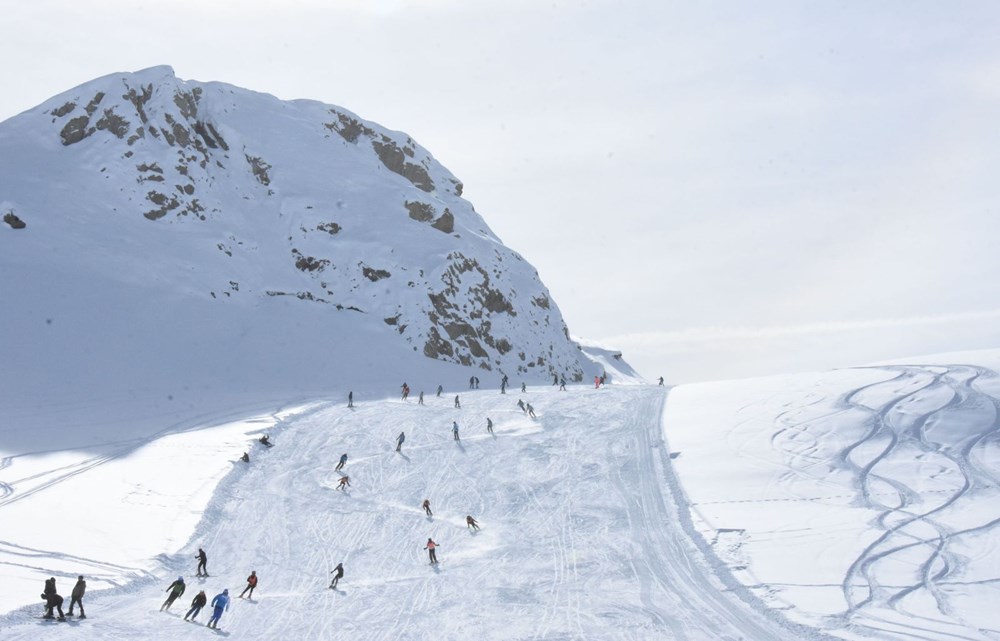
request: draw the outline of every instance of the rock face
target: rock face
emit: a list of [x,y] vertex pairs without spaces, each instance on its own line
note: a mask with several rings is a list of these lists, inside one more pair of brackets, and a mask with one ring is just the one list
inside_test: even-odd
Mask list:
[[462,195],[463,185],[410,137],[362,119],[345,109],[312,101],[285,101],[228,85],[179,80],[167,66],[111,75],[78,87],[0,125],[0,206],[9,232],[30,219],[32,226],[5,240],[3,262],[57,261],[60,243],[84,243],[95,250],[83,264],[66,264],[65,269],[93,271],[93,282],[121,281],[249,309],[283,299],[326,309],[331,314],[358,314],[359,322],[391,327],[398,341],[427,357],[510,375],[582,379],[589,364],[571,340],[561,314],[531,265],[501,243]]

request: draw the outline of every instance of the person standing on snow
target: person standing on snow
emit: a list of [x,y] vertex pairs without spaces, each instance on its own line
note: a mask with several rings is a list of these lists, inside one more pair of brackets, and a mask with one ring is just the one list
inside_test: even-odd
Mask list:
[[224,611],[228,610],[230,599],[228,595],[228,589],[224,589],[223,592],[215,596],[210,604],[214,607],[213,613],[206,626],[213,629],[217,629],[217,625]]
[[161,606],[160,611],[169,610],[170,607],[176,599],[183,595],[186,588],[182,575],[175,581],[169,585],[166,591],[169,592],[168,596],[164,603]]
[[348,403],[347,407],[349,408],[353,408],[353,391],[349,391],[348,399]]
[[560,379],[559,391],[566,391],[566,386],[565,388],[566,382],[564,377]]
[[457,423],[458,422],[453,422],[453,437],[455,441],[459,441],[460,440],[459,435],[459,427]]
[[406,400],[408,396],[410,389],[406,383],[404,382],[402,386],[402,396],[401,400]]
[[488,417],[487,418],[487,429],[488,433],[493,434],[493,424],[492,420]]
[[204,590],[202,590],[193,598],[191,607],[184,617],[185,622],[189,619],[193,622],[207,602],[207,596]]
[[207,556],[205,552],[202,548],[199,548],[198,553],[196,557],[199,561],[197,568],[196,576],[208,576],[207,571]]
[[78,605],[80,612],[79,618],[86,618],[82,601],[86,588],[86,583],[83,576],[80,575],[71,593],[71,601],[68,611],[68,615],[72,616],[74,612],[74,605]]
[[335,471],[339,471],[343,468],[347,461],[348,455],[345,453],[340,456],[338,465],[335,467]]
[[397,443],[395,451],[400,453],[402,444],[405,440],[405,433],[401,431],[396,440]]
[[526,393],[526,383],[524,382],[522,382],[521,387],[521,391],[522,393]]
[[419,393],[418,401],[418,405],[424,405],[424,394],[422,390]]
[[443,386],[439,385],[437,388],[437,392],[436,393],[437,397],[440,397],[443,391]]
[[329,587],[331,589],[336,589],[337,585],[339,581],[344,575],[344,570],[342,562],[337,564],[334,571],[330,573],[335,575]]
[[430,505],[429,499],[425,499],[422,504],[422,507],[428,517],[432,517],[433,515]]
[[427,549],[429,553],[430,564],[437,564],[438,562],[435,550],[438,544],[433,541],[432,538],[428,538],[427,545],[426,543],[425,549]]
[[664,386],[664,379],[661,375],[658,379],[658,386]]
[[596,375],[595,374],[594,381],[595,385],[595,389],[598,389],[600,386],[600,377]]
[[480,528],[476,520],[469,514],[466,519],[467,521],[467,528],[472,528],[474,531],[478,531]]
[[455,397],[454,403],[454,407],[457,408],[461,408],[459,397],[457,394]]
[[469,384],[469,389],[474,389],[475,383],[475,377],[473,376],[474,377],[470,377]]
[[255,570],[254,569],[247,578],[247,585],[244,589],[239,596],[239,598],[244,598],[244,594],[249,590],[249,594],[247,598],[252,599],[252,595],[253,591],[257,585],[258,581]]

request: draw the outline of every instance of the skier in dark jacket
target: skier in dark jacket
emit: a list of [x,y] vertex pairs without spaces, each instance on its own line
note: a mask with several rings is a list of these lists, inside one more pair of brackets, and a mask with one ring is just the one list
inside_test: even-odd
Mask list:
[[183,595],[186,587],[182,576],[179,576],[177,580],[170,584],[166,591],[170,593],[164,603],[161,606],[160,611],[168,610],[174,601],[178,598]]
[[466,519],[467,521],[467,528],[472,528],[474,531],[478,531],[480,528],[476,520],[469,514]]
[[344,575],[344,570],[342,562],[337,564],[334,571],[330,573],[335,575],[329,587],[331,589],[336,589],[337,585],[339,581]]
[[249,592],[248,598],[252,599],[252,594],[258,583],[258,579],[254,570],[247,578],[247,585],[244,589],[239,596],[239,598],[244,598],[244,594],[246,594],[248,590]]
[[196,556],[199,562],[197,568],[196,576],[208,576],[207,571],[207,556],[205,552],[202,548],[199,548],[198,553]]
[[487,418],[487,429],[488,433],[493,434],[493,424],[492,420],[488,417]]
[[207,602],[207,596],[204,590],[201,590],[194,598],[190,609],[184,617],[185,622],[189,619],[193,622]]
[[429,499],[425,499],[422,504],[422,507],[428,517],[432,517],[433,515],[430,505]]
[[532,406],[530,403],[527,403],[525,407],[525,412],[532,418],[536,418],[536,416]]
[[519,399],[517,403],[518,407],[524,412],[526,413],[527,411],[524,403],[523,400]]
[[401,451],[401,447],[403,443],[405,440],[405,433],[401,431],[399,435],[396,440],[397,442],[396,448],[395,452],[399,452]]
[[437,388],[437,392],[436,393],[437,397],[440,397],[443,391],[443,386],[439,385]]
[[459,397],[460,396],[456,395],[454,401],[454,407],[457,408],[461,408]]
[[560,379],[559,391],[566,391],[566,386],[565,388],[566,382],[564,377]]
[[47,597],[43,596],[45,598],[47,611],[43,618],[48,619],[54,618],[53,609],[55,608],[58,612],[58,621],[65,621],[65,616],[61,607],[64,602],[64,600],[62,596],[58,594],[52,594]]
[[349,391],[348,399],[348,403],[347,407],[349,408],[353,408],[353,391]]
[[265,434],[260,437],[259,442],[269,448],[273,446],[273,443],[270,442],[269,437],[269,436]]
[[80,575],[71,593],[71,601],[68,611],[68,615],[72,616],[74,612],[74,605],[78,605],[80,612],[79,618],[86,618],[82,601],[86,588],[86,583],[83,576]]
[[224,611],[228,610],[230,599],[228,595],[228,589],[224,589],[223,592],[215,596],[211,603],[214,609],[212,614],[206,626],[217,630],[218,622]]
[[335,471],[339,471],[343,468],[347,461],[348,455],[345,453],[340,456],[338,465],[335,467]]
[[241,457],[241,460],[246,463],[249,463],[250,459],[248,453],[246,452],[245,451]]

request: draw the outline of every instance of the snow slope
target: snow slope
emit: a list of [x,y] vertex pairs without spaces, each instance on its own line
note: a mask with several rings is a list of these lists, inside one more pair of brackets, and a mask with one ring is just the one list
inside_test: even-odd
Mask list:
[[[340,402],[324,404],[272,424],[273,449],[254,448],[250,465],[236,465],[217,489],[193,538],[184,546],[165,545],[156,567],[122,587],[88,595],[88,620],[63,624],[39,621],[37,603],[0,618],[5,640],[34,638],[43,626],[47,638],[203,638],[207,630],[179,620],[193,595],[189,593],[165,615],[158,612],[167,584],[180,574],[211,597],[225,587],[238,594],[250,570],[256,570],[261,583],[252,600],[237,600],[222,621],[222,634],[236,638],[365,639],[455,639],[473,634],[486,639],[571,638],[618,639],[803,639],[725,590],[685,530],[673,499],[677,491],[660,435],[664,388],[633,386],[596,389],[572,385],[567,393],[550,386],[502,396],[494,390],[460,394],[462,409],[454,409],[453,394],[426,397],[426,406],[394,400],[360,402],[353,411]],[[53,549],[34,550],[40,578],[58,565],[59,586],[65,593],[78,570],[92,577],[118,570],[67,562]],[[129,468],[136,478],[199,473],[176,453],[155,463],[147,458]],[[128,511],[98,495],[89,500],[92,520],[128,521]],[[335,489],[334,463],[346,451],[352,487],[346,494]],[[210,579],[193,578],[194,554],[200,545],[208,551]],[[113,525],[95,555],[110,560],[121,556]],[[440,544],[440,567],[428,566],[423,546],[429,536]],[[329,571],[341,560],[347,571],[338,591],[327,590]],[[4,601],[30,602],[41,586],[41,579],[28,594],[4,593]],[[519,397],[533,404],[539,418],[532,420],[514,406]],[[393,439],[401,429],[408,435],[401,454],[393,453]],[[468,532],[464,518],[471,514],[479,520],[481,532]],[[426,518],[419,505],[429,497],[435,517]],[[451,440],[452,420],[461,424],[461,442]],[[495,436],[486,434],[486,417],[495,422]]]
[[1000,400],[1000,350],[938,357],[822,373],[686,386],[674,390],[665,417],[665,428],[695,524],[710,547],[748,592],[795,621],[847,638],[1000,640],[1000,615],[993,606],[1000,595]]

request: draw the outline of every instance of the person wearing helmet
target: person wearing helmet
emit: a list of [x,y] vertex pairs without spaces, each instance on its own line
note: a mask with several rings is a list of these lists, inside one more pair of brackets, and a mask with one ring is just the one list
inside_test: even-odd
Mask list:
[[258,579],[255,570],[247,577],[247,585],[238,597],[243,598],[245,594],[249,591],[247,598],[252,598],[253,591],[257,585]]
[[217,625],[224,611],[228,610],[230,599],[228,589],[224,589],[223,592],[215,596],[212,601],[211,604],[214,609],[212,614],[206,626],[210,628],[217,629]]
[[167,598],[161,606],[160,611],[169,610],[170,607],[176,599],[183,595],[186,587],[182,576],[179,576],[176,581],[175,581],[169,585],[166,591],[169,593]]

